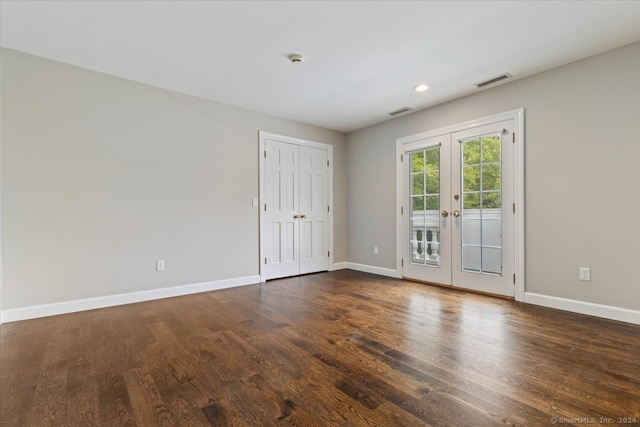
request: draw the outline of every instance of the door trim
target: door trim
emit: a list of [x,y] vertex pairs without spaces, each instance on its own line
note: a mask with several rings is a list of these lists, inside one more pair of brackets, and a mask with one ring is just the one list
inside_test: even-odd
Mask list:
[[328,265],[330,269],[333,264],[333,256],[334,252],[333,243],[333,214],[334,210],[333,199],[333,147],[332,145],[304,139],[277,134],[263,131],[259,131],[259,206],[259,255],[258,262],[260,279],[261,283],[266,281],[264,274],[264,255],[266,252],[264,248],[264,227],[266,196],[266,183],[264,178],[265,168],[265,158],[264,156],[266,140],[275,140],[281,142],[302,146],[327,150],[329,164],[327,180],[327,197],[329,209],[328,216]]
[[514,168],[514,199],[516,206],[514,221],[515,277],[514,297],[518,301],[524,301],[525,293],[525,244],[524,223],[525,219],[524,190],[524,108],[518,109],[454,125],[396,139],[396,270],[402,277],[403,237],[403,194],[402,190],[403,176],[402,158],[404,145],[416,141],[428,138],[432,138],[510,119],[514,121],[515,139],[513,164]]

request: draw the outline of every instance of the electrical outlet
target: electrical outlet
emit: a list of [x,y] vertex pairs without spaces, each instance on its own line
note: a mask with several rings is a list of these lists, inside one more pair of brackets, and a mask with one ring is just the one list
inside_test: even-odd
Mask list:
[[581,281],[590,281],[591,279],[591,275],[590,268],[586,267],[580,267],[579,270],[579,277]]
[[157,260],[156,263],[156,270],[159,271],[164,271],[165,269],[165,261],[163,260]]
[[378,247],[376,246],[374,246],[373,251],[374,255],[378,255],[379,253]]

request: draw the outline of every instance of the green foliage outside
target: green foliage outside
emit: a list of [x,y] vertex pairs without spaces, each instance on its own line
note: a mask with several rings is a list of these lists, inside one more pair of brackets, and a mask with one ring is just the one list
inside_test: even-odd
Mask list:
[[501,207],[501,136],[495,135],[462,142],[463,194],[463,209],[488,209]]
[[412,205],[413,211],[432,210],[439,210],[440,175],[439,168],[439,147],[435,147],[428,149],[414,152],[411,157],[412,163]]
[[[495,135],[462,142],[462,168],[463,178],[462,187],[463,209],[488,209],[501,207],[501,136]],[[439,210],[440,167],[439,162],[439,146],[411,153],[412,169],[412,205],[413,211],[431,210]]]

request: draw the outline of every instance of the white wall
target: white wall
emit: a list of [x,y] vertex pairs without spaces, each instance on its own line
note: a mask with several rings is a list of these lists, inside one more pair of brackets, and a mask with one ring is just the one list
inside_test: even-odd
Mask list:
[[[2,186],[3,218],[3,310],[9,310],[93,298],[258,275],[258,208],[251,206],[252,197],[258,197],[258,130],[262,130],[334,145],[334,262],[346,262],[346,209],[345,134],[195,98],[9,50],[2,50],[3,174]],[[166,272],[155,272],[155,260],[166,260]]]
[[[525,107],[526,292],[640,311],[640,252],[638,248],[640,233],[633,215],[640,210],[640,193],[636,178],[640,154],[637,125],[640,117],[640,42],[438,106],[354,132],[347,135],[348,233],[347,259],[352,263],[395,270],[395,142],[397,138],[436,129],[519,108]],[[592,267],[592,282],[578,281],[579,266]],[[380,247],[380,255],[373,255],[372,246]]]

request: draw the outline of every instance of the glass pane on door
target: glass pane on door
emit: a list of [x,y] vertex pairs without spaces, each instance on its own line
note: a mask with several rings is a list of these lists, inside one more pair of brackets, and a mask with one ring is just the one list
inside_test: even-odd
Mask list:
[[462,141],[461,160],[462,194],[462,243],[462,270],[468,272],[474,272],[486,274],[502,275],[502,201],[501,134],[491,134]]
[[412,264],[440,267],[440,220],[439,216],[440,208],[440,147],[436,146],[408,153],[411,161],[410,214],[410,228],[411,232],[410,247]]

